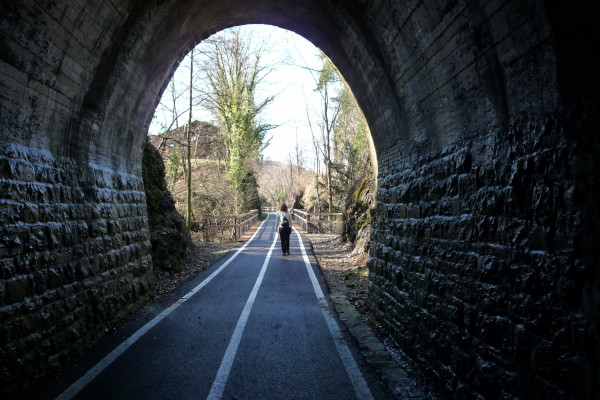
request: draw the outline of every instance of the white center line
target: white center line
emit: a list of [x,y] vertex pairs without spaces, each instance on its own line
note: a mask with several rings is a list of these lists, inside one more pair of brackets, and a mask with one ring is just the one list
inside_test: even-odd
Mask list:
[[267,268],[272,253],[279,237],[275,236],[274,240],[269,250],[257,279],[235,328],[221,364],[208,396],[207,400],[221,400],[236,354],[239,345],[250,313]]
[[356,362],[349,349],[345,343],[340,330],[334,318],[328,312],[327,302],[315,275],[307,255],[300,235],[296,228],[293,228],[299,243],[307,271],[311,280],[314,291],[318,300],[321,305],[321,309],[326,322],[333,339],[339,355],[343,363],[349,378],[353,386],[357,399],[372,400],[373,396]]
[[84,375],[75,382],[56,398],[56,400],[70,400],[75,396],[132,345],[140,338],[167,316],[205,286],[234,260],[248,245],[252,241],[268,219],[267,218],[258,228],[245,244],[236,251],[226,262],[203,281],[189,292],[177,301],[139,329],[93,367]]

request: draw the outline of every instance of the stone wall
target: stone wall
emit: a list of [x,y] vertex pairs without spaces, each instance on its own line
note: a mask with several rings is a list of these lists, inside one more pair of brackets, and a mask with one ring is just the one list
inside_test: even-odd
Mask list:
[[[588,150],[598,143],[591,135],[600,125],[581,124],[585,112],[598,113],[591,108],[583,112],[561,113],[533,122],[516,123],[506,131],[493,132],[451,145],[436,153],[408,154],[400,149],[392,149],[382,158],[369,263],[371,274],[371,297],[386,326],[400,346],[431,372],[454,398],[594,398],[597,393],[598,355],[598,239],[597,229],[600,219],[593,199],[599,200],[597,167]],[[575,145],[576,141],[587,142],[589,147]]]
[[[154,289],[146,204],[141,171],[142,145],[146,130],[132,128],[127,112],[134,106],[121,96],[109,102],[100,88],[112,69],[123,71],[109,56],[128,46],[118,40],[128,31],[120,26],[128,15],[134,15],[130,4],[113,5],[104,1],[70,2],[19,1],[1,3],[0,8],[0,382],[2,396],[12,397],[25,386],[46,376],[100,337],[117,322],[148,301]],[[114,110],[107,110],[108,103],[117,105]]]
[[0,382],[4,394],[12,395],[37,376],[42,376],[59,368],[64,362],[100,337],[117,322],[141,305],[153,291],[153,278],[144,190],[141,178],[100,168],[83,167],[72,161],[57,160],[49,153],[16,145],[2,148],[0,155],[0,223],[2,227],[0,237]]
[[560,48],[580,31],[579,41],[593,42],[591,15],[597,15],[597,5],[585,1],[575,5],[519,1],[453,2],[413,1],[410,7],[388,7],[386,1],[375,1],[367,17],[381,48],[385,48],[385,61],[396,85],[404,126],[386,142],[377,142],[379,167],[377,202],[372,212],[371,293],[374,306],[400,346],[423,364],[454,398],[596,398],[600,392],[599,343],[600,285],[598,274],[599,181],[598,100],[597,78],[585,74],[595,62],[583,46],[573,43],[579,54]]

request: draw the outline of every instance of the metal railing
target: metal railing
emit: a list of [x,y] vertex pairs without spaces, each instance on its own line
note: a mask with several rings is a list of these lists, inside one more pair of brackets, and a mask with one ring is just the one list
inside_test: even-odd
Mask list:
[[218,235],[211,235],[216,231],[222,239],[229,237],[234,241],[236,241],[243,236],[258,219],[258,210],[252,210],[243,214],[232,216],[202,216],[199,221],[193,223],[193,226],[197,232],[202,232],[203,234],[204,241],[209,241]]
[[303,210],[293,209],[292,211],[293,219],[302,229],[308,233],[330,233],[341,234],[343,225],[342,213],[310,213]]

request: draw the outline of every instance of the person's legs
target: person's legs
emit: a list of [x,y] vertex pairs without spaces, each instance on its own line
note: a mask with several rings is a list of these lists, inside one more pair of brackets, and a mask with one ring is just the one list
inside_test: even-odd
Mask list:
[[282,252],[284,255],[286,252],[286,237],[287,237],[287,240],[289,240],[289,236],[287,236],[285,230],[282,228],[280,228],[279,231],[280,235],[280,239]]
[[290,232],[288,227],[288,231],[286,237],[286,253],[289,254],[290,238]]
[[285,251],[288,255],[289,254],[290,238],[291,232],[291,228],[287,228],[289,229],[286,229],[285,235],[286,241],[285,239],[285,244],[284,253]]

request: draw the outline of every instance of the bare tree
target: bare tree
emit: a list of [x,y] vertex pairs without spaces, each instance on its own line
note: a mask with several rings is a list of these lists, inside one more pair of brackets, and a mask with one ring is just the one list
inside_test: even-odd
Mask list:
[[163,125],[163,132],[160,144],[157,149],[161,150],[166,144],[170,137],[168,133],[174,129],[179,128],[179,119],[187,110],[180,112],[178,110],[178,101],[185,91],[177,91],[176,87],[175,80],[171,79],[168,85],[168,92],[170,96],[168,105],[167,103],[167,99],[161,99],[159,106],[162,112],[164,120],[169,121],[168,125]]
[[344,202],[349,190],[358,182],[362,181],[364,177],[370,175],[371,167],[370,159],[369,134],[366,121],[349,87],[345,84],[337,97],[333,100],[340,105],[341,111],[334,133],[335,140],[334,157],[335,161],[334,168],[336,172],[334,184],[339,195],[341,205]]
[[[170,81],[157,107],[154,118],[160,119],[161,133],[161,140],[157,147],[159,150],[163,150],[166,145],[174,139],[169,133],[180,127],[180,118],[190,112],[189,99],[185,96],[190,94],[190,86],[194,89],[192,93],[193,99],[193,106],[196,107],[199,103],[199,97],[200,93],[195,88],[196,84],[200,78],[199,68],[192,72],[192,79],[188,79],[190,75],[189,72],[184,79],[176,72]],[[191,69],[193,61],[190,53],[188,53],[177,70],[182,72],[187,69]]]
[[304,166],[304,160],[303,149],[298,140],[298,133],[296,128],[295,139],[295,144],[294,148],[296,163],[296,173],[298,177],[300,175],[300,171]]
[[324,159],[329,201],[329,212],[332,212],[333,198],[332,178],[333,170],[332,166],[333,160],[332,147],[334,147],[334,129],[341,110],[341,106],[338,102],[332,101],[331,91],[331,87],[339,84],[340,79],[335,68],[329,59],[322,55],[323,62],[323,66],[320,72],[316,90],[318,91],[321,97],[321,117],[318,124],[320,128],[323,141],[323,147],[322,152]]
[[295,170],[294,165],[294,158],[292,153],[291,150],[288,153],[287,158],[289,169],[289,179],[290,185],[294,180],[294,174]]
[[320,159],[321,149],[318,137],[315,135],[311,119],[309,112],[307,107],[307,119],[311,133],[312,141],[315,153],[315,179],[316,197],[314,209],[315,212],[320,212],[321,208],[320,203],[319,180],[320,172]]

